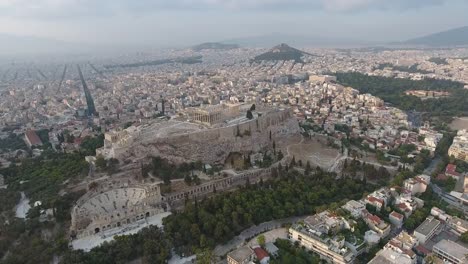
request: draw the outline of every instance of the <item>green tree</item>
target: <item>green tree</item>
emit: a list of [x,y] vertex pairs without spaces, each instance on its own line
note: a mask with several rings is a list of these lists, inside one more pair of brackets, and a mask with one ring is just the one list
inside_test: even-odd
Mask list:
[[208,249],[203,249],[205,250],[198,250],[197,254],[196,255],[196,263],[204,264],[208,264],[215,263],[215,258],[213,253],[212,250]]
[[102,155],[100,155],[96,157],[96,159],[95,164],[98,169],[105,170],[107,166],[107,162]]
[[464,242],[464,243],[468,243],[468,231],[464,233],[460,236],[460,240]]
[[266,243],[266,239],[264,235],[259,235],[257,238],[257,243],[262,247],[264,247]]
[[250,119],[250,120],[254,118],[251,110],[248,110],[246,114],[246,118]]

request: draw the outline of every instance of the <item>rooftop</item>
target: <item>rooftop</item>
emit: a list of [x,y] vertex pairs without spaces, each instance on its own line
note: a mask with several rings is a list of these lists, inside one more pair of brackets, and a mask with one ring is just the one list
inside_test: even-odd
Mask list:
[[237,261],[238,262],[242,262],[250,258],[250,257],[254,252],[251,248],[247,246],[243,246],[228,254],[228,256]]
[[407,254],[398,252],[389,248],[385,248],[377,253],[377,256],[369,262],[367,263],[370,264],[412,264],[413,262],[411,258]]
[[262,248],[260,247],[256,247],[258,248],[254,248],[255,256],[256,254],[257,259],[261,261],[263,259],[269,256],[267,252]]
[[434,244],[434,249],[438,249],[453,256],[458,259],[468,261],[467,257],[468,253],[468,249],[452,241],[448,240],[442,240],[435,245]]
[[35,146],[36,145],[42,145],[42,141],[41,140],[34,130],[30,130],[26,131],[25,135],[28,139],[31,144],[31,145]]
[[400,214],[394,211],[390,214],[390,215],[398,219],[403,219],[403,215]]
[[440,225],[440,221],[436,219],[433,217],[429,217],[414,231],[419,233],[425,235],[427,235],[430,233]]

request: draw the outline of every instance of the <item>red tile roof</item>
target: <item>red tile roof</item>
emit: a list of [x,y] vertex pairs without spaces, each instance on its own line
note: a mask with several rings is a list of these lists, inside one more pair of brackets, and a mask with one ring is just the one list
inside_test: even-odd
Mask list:
[[390,214],[390,215],[394,217],[399,219],[403,219],[403,215],[400,214],[394,211]]
[[415,249],[419,252],[423,253],[423,254],[427,255],[431,253],[432,252],[421,245],[417,246]]
[[373,222],[377,224],[380,224],[381,222],[381,220],[378,216],[370,214],[369,216],[368,214],[368,219]]
[[447,180],[448,178],[448,176],[444,174],[439,174],[436,179],[439,180]]
[[374,203],[378,202],[379,203],[382,205],[384,204],[384,201],[381,199],[371,196],[370,195],[367,199],[369,202]]
[[459,174],[456,170],[457,166],[453,164],[448,164],[446,168],[446,174],[452,175],[455,176],[460,176],[460,172]]
[[29,131],[26,131],[25,135],[32,146],[41,145],[42,145],[42,142],[38,135],[37,135],[35,131],[31,130],[27,130]]
[[404,211],[409,211],[409,208],[405,205],[407,204],[401,203],[396,206]]
[[256,247],[258,248],[254,248],[254,253],[255,253],[258,260],[260,261],[266,257],[268,257],[269,256],[267,252],[262,248],[260,247]]

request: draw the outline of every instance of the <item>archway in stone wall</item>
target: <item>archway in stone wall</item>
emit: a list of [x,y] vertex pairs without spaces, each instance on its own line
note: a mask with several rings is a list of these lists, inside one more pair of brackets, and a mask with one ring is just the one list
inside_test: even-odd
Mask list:
[[99,233],[100,232],[100,228],[95,228],[95,234]]
[[146,212],[145,216],[146,218],[150,217],[150,213],[148,212]]

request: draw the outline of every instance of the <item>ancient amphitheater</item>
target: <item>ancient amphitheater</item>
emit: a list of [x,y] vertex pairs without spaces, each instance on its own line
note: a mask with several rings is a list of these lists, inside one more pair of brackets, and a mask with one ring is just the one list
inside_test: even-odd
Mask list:
[[107,230],[128,225],[136,225],[141,222],[146,218],[168,210],[167,203],[163,203],[161,198],[160,189],[158,184],[151,184],[133,183],[126,180],[118,181],[112,180],[110,181],[94,182],[97,186],[79,199],[72,210],[72,218],[71,229],[72,237],[78,238],[100,233]]

